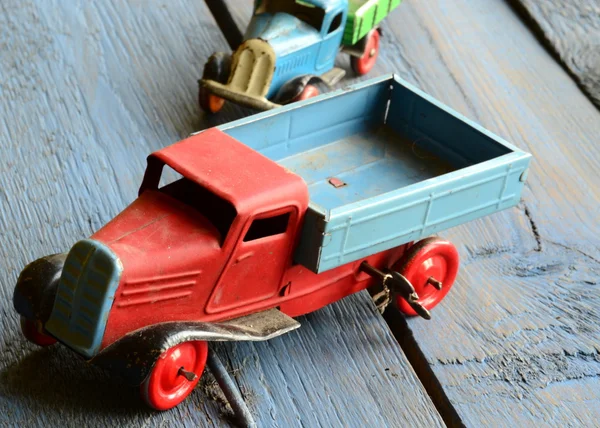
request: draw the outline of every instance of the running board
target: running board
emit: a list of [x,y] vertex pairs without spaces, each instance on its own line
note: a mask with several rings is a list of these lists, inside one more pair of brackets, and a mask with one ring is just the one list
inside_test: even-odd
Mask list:
[[257,341],[268,340],[296,329],[300,327],[300,323],[277,309],[275,308],[226,321],[213,324],[231,332],[231,340],[242,340]]
[[320,76],[323,81],[330,86],[333,86],[339,82],[345,76],[346,72],[346,71],[340,68],[335,67]]

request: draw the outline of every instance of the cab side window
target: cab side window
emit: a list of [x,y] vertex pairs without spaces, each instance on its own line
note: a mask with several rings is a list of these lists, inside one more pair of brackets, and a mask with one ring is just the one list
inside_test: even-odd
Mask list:
[[253,221],[243,240],[245,242],[251,241],[267,237],[285,233],[289,222],[290,212],[289,212],[271,217],[256,219]]
[[342,20],[342,12],[340,12],[334,17],[330,25],[328,32],[328,34],[330,34],[334,32],[340,27]]

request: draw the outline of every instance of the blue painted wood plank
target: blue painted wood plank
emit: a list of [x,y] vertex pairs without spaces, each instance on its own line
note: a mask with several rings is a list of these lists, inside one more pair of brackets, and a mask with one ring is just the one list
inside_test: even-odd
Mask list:
[[513,2],[528,22],[532,30],[538,37],[561,61],[578,82],[596,106],[600,108],[600,69],[598,53],[600,44],[600,13],[597,0],[546,1],[542,2],[530,0],[513,0]]
[[505,2],[476,1],[405,3],[403,23],[389,28],[388,35],[398,41],[397,48],[404,63],[410,64],[409,79],[429,93],[535,156],[520,207],[442,233],[458,245],[463,261],[455,288],[433,315],[436,322],[425,325],[413,319],[397,327],[402,337],[415,337],[403,343],[424,383],[429,376],[443,389],[443,396],[435,398],[439,408],[447,404],[461,422],[474,426],[489,424],[500,426],[550,425],[555,426],[597,426],[600,404],[600,331],[596,309],[600,304],[598,277],[600,270],[600,192],[600,151],[596,140],[600,132],[600,115],[560,66],[544,50]]
[[[160,414],[146,409],[134,390],[83,362],[61,346],[40,350],[26,343],[20,334],[16,315],[12,308],[12,288],[23,265],[39,256],[68,249],[77,240],[93,233],[135,198],[148,153],[176,141],[195,131],[239,117],[248,112],[227,104],[223,114],[212,118],[200,114],[196,105],[197,83],[204,61],[214,49],[226,50],[225,42],[201,1],[148,2],[24,1],[8,0],[0,5],[0,146],[3,150],[0,171],[0,306],[2,317],[0,349],[0,425],[101,426],[225,426],[232,421],[214,380],[209,374],[189,399],[178,408]],[[349,298],[302,320],[304,329],[271,342],[258,344],[220,344],[215,348],[229,367],[260,426],[363,426],[374,421],[379,425],[442,426],[441,419],[402,352],[365,293]]]
[[219,345],[218,351],[229,359],[228,365],[260,426],[444,426],[439,416],[432,408],[430,398],[423,393],[422,386],[414,382],[414,374],[397,342],[381,324],[378,314],[367,293],[359,293],[314,313],[298,318],[303,327],[293,333],[267,342],[224,344]]

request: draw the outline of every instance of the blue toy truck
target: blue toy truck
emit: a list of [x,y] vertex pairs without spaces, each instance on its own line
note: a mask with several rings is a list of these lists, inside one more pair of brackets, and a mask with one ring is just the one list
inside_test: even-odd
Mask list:
[[379,50],[380,32],[378,25],[390,11],[400,4],[400,0],[255,0],[253,15],[246,31],[243,42],[232,55],[220,52],[213,54],[205,65],[203,77],[200,82],[199,101],[202,110],[214,113],[221,109],[225,99],[260,110],[265,110],[317,95],[319,83],[333,85],[345,75],[344,69],[334,68],[335,58],[340,49],[350,55],[352,68],[359,76],[368,73],[376,62]]

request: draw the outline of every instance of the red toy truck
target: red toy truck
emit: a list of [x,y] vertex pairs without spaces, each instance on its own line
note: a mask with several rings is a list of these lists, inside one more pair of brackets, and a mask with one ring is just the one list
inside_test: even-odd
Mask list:
[[[139,384],[147,404],[162,411],[178,404],[193,390],[204,369],[209,341],[238,340],[265,340],[293,330],[300,324],[292,318],[311,312],[348,295],[379,284],[384,307],[389,296],[405,314],[429,317],[429,311],[449,292],[458,271],[458,252],[450,242],[427,236],[446,228],[517,204],[531,157],[391,75],[201,132],[151,155],[137,200],[91,237],[75,244],[68,253],[48,256],[29,264],[19,276],[13,302],[22,319],[23,334],[31,341],[44,346],[58,340],[90,361],[122,375],[133,384]],[[182,176],[171,183],[160,183],[165,164]]]

